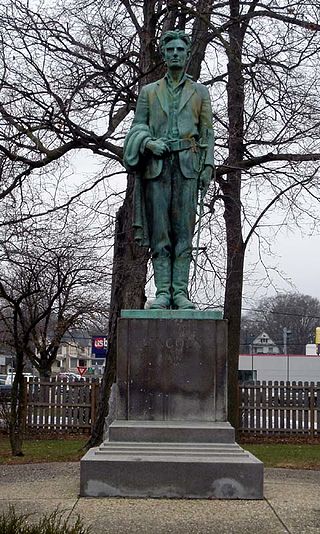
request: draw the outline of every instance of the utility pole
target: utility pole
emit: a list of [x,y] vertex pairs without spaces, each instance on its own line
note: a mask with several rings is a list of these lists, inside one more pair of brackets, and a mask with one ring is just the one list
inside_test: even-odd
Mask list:
[[250,343],[249,348],[249,352],[251,356],[251,360],[252,374],[252,381],[253,379],[254,363],[253,351],[253,347],[252,343]]
[[289,360],[289,356],[287,348],[288,335],[292,334],[291,333],[291,331],[286,327],[284,327],[283,330],[283,351],[285,356],[286,354],[287,358],[287,366],[286,372],[287,376],[286,380],[289,381],[290,379],[290,373]]

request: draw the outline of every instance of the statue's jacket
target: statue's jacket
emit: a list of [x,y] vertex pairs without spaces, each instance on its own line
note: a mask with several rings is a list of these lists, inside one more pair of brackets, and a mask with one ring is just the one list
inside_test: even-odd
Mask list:
[[[143,195],[141,179],[155,179],[161,174],[163,163],[163,157],[157,157],[144,148],[148,141],[161,138],[165,141],[168,137],[169,119],[169,104],[166,78],[154,82],[143,87],[138,98],[135,115],[131,128],[126,137],[124,145],[124,163],[127,170],[136,174],[135,189],[135,202],[134,225],[136,232],[135,236],[138,242],[144,245],[148,245]],[[198,179],[202,165],[214,165],[213,156],[213,150],[214,140],[212,124],[212,112],[209,92],[205,86],[195,82],[187,75],[181,94],[177,114],[177,123],[179,134],[179,139],[194,139],[197,144],[207,147],[200,150],[182,150],[178,152],[179,162],[181,171],[186,179]]]

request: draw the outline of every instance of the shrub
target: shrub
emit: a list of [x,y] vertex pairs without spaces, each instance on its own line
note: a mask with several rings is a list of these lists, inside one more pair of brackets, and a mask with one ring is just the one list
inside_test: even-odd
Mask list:
[[84,526],[79,516],[73,524],[70,524],[68,519],[62,519],[63,511],[59,510],[56,510],[50,514],[46,514],[44,517],[39,519],[37,523],[33,523],[29,522],[30,514],[17,514],[14,507],[10,506],[8,511],[0,513],[0,534],[90,534],[90,529],[85,527]]

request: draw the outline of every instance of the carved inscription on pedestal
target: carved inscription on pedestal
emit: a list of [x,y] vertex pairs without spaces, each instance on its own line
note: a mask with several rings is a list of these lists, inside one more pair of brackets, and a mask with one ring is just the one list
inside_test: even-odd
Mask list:
[[[121,397],[126,396],[126,414],[122,409],[122,417],[130,419],[161,420],[176,419],[195,420],[200,419],[210,421],[225,420],[225,389],[226,365],[225,334],[225,322],[208,320],[201,321],[183,320],[172,320],[120,319],[119,324],[120,361],[118,361],[118,383]],[[220,332],[215,332],[219,327],[221,323]]]

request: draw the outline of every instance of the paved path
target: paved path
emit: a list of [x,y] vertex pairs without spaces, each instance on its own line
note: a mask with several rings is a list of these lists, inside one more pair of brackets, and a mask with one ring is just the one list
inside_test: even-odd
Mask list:
[[38,515],[54,510],[57,506],[72,518],[80,514],[86,525],[91,525],[92,534],[171,534],[278,534],[282,533],[313,534],[320,533],[320,471],[309,471],[274,469],[265,469],[265,501],[233,501],[106,498],[102,499],[79,498],[79,463],[52,463],[8,466],[0,466],[0,512],[13,503],[17,511]]

